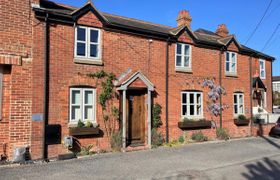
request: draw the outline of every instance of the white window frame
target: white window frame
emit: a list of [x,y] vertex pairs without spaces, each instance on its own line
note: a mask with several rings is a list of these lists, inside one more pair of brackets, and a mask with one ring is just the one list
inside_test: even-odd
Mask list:
[[[203,92],[195,91],[182,91],[181,94],[181,116],[184,117],[197,119],[199,118],[203,118]],[[190,105],[194,105],[194,115],[190,115]],[[190,94],[194,94],[194,103],[192,104],[190,104]],[[201,113],[199,116],[197,113],[197,106],[200,105],[201,105]],[[197,102],[197,95],[200,94],[201,99],[201,103],[199,105]],[[184,104],[187,108],[187,115],[184,115],[183,112],[183,108]],[[183,95],[186,94],[186,98],[187,102],[185,103],[183,103]]]
[[[243,115],[245,115],[245,104],[244,97],[244,93],[234,93],[233,100],[233,110],[234,116]],[[239,109],[240,105],[243,105],[243,111],[242,113],[238,111],[240,110]],[[239,98],[240,94],[242,97],[243,104],[241,102],[240,104]],[[234,97],[237,96],[237,103],[234,102]],[[235,111],[235,105],[237,105],[237,114]]]
[[[260,72],[260,77],[261,79],[265,79],[266,77],[266,69],[264,68],[266,68],[265,64],[265,60],[261,59],[259,59],[259,72],[260,70],[259,74]],[[262,70],[264,72],[264,76],[262,76]],[[261,67],[261,63],[263,63],[263,68]]]
[[77,123],[79,120],[72,119],[72,106],[76,106],[72,104],[72,92],[75,91],[80,91],[81,97],[80,112],[81,110],[81,121],[85,122],[87,120],[84,118],[85,112],[85,100],[84,95],[86,91],[91,91],[93,94],[92,104],[93,114],[93,119],[87,119],[89,120],[93,123],[96,123],[96,89],[92,88],[70,88],[70,94],[69,111],[69,122],[72,123]]
[[[228,50],[225,54],[225,71],[226,75],[237,75],[237,64],[238,62],[237,53],[229,51]],[[232,54],[235,54],[235,62],[233,62]],[[235,71],[233,71],[232,66],[233,63],[235,63]],[[227,71],[227,63],[229,63],[229,71]],[[229,61],[227,61],[227,54],[229,54]]]
[[[75,40],[74,57],[76,58],[80,58],[90,60],[101,60],[102,51],[101,36],[102,31],[99,29],[90,27],[82,26],[76,26],[75,29]],[[77,43],[80,42],[85,43],[85,56],[82,56],[77,54]],[[95,30],[98,31],[98,43],[96,43],[90,42],[90,34],[91,30]],[[77,34],[78,28],[86,29],[85,30],[85,34],[86,36],[85,41],[83,41],[77,40],[78,35]],[[98,45],[97,48],[97,57],[91,57],[90,54],[90,46],[91,44],[95,44]]]
[[[184,69],[191,70],[192,66],[192,46],[190,44],[182,43],[176,43],[175,50],[175,68],[178,69]],[[189,66],[184,66],[184,60],[186,56],[189,56]],[[177,55],[180,55],[181,57],[181,66],[177,66]],[[180,44],[181,46],[181,50],[182,54],[178,54],[177,51],[177,45]],[[189,46],[189,55],[186,55],[185,52],[185,47],[188,46]]]

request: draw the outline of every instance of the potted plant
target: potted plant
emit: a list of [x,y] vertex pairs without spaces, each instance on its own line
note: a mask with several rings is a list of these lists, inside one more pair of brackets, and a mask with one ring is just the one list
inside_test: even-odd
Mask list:
[[235,120],[234,118],[234,123],[238,126],[247,126],[249,124],[250,120],[244,115],[238,115],[238,116]]
[[202,129],[211,128],[211,121],[208,121],[204,119],[197,120],[193,120],[185,117],[181,122],[178,122],[178,127],[182,129]]
[[93,123],[90,121],[88,119],[85,123],[80,120],[79,119],[77,126],[75,127],[70,127],[69,130],[69,135],[75,136],[92,135],[98,135],[99,133],[99,126],[97,123]]

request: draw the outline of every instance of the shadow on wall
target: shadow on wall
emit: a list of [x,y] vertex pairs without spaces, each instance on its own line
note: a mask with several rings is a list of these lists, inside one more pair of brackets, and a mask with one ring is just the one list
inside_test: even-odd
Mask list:
[[269,159],[270,158],[264,158],[264,159],[259,161],[255,163],[249,164],[245,166],[248,170],[250,172],[244,173],[242,173],[242,175],[245,179],[252,180],[265,180],[263,179],[271,180],[275,180],[279,179],[280,171],[280,165],[277,161]]

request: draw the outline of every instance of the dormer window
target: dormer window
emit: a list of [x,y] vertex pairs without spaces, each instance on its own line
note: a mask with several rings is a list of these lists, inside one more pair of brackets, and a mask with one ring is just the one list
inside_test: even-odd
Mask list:
[[100,60],[101,58],[101,48],[100,41],[101,33],[100,29],[92,28],[91,27],[77,26],[75,30],[75,58],[84,58],[88,60]]
[[177,43],[176,48],[176,59],[175,66],[178,71],[178,69],[185,70],[191,70],[191,46],[187,44],[179,43]]
[[237,75],[237,54],[233,52],[226,52],[226,58],[225,69],[226,75]]

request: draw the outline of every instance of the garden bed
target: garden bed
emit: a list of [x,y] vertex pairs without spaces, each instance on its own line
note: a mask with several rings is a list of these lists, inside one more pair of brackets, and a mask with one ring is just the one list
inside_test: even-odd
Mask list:
[[188,121],[178,122],[178,127],[181,129],[204,129],[211,128],[211,121],[204,120],[200,120],[198,121]]
[[91,135],[99,135],[100,131],[98,127],[77,127],[73,128],[69,128],[69,135],[76,136]]

